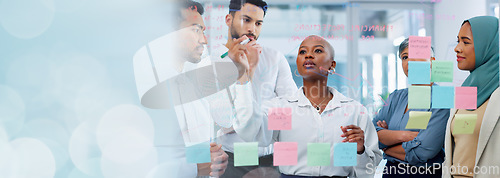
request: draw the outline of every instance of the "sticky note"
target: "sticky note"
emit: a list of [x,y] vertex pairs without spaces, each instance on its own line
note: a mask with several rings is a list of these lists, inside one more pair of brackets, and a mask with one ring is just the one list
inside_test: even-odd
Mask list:
[[297,163],[297,156],[298,158],[297,149],[297,142],[275,142],[274,145],[274,151],[273,162],[274,166],[287,165],[296,165]]
[[432,61],[431,78],[431,82],[453,82],[453,77],[454,65],[452,61]]
[[356,166],[357,164],[357,143],[336,143],[334,146],[334,166]]
[[431,72],[430,74],[431,68],[431,63],[429,62],[415,61],[409,61],[408,64],[408,80],[410,84],[430,84]]
[[428,109],[430,108],[431,98],[431,87],[429,86],[410,86],[408,90],[408,108],[415,109]]
[[189,146],[186,147],[186,161],[189,163],[204,163],[211,162],[210,151],[210,145],[208,142],[204,142],[202,143],[196,144]]
[[291,130],[292,126],[292,112],[291,108],[269,108],[268,115],[268,130]]
[[329,166],[331,157],[330,151],[331,145],[330,143],[308,143],[307,148],[307,165],[310,166]]
[[256,142],[237,142],[235,143],[234,144],[234,166],[250,166],[257,165],[259,164],[258,159],[258,143]]
[[432,86],[432,102],[431,104],[432,108],[454,108],[455,90],[456,89],[452,86]]
[[410,111],[409,115],[409,119],[405,128],[406,129],[426,129],[429,121],[432,114],[432,112],[420,111]]
[[473,132],[474,132],[477,119],[477,114],[456,114],[454,120],[453,130],[453,134],[473,134]]
[[477,88],[475,87],[456,87],[455,90],[455,108],[458,109],[476,109],[477,107]]
[[431,55],[431,37],[424,37],[414,36],[410,36],[409,39],[409,49],[408,47],[409,53],[409,58],[418,59],[430,59]]

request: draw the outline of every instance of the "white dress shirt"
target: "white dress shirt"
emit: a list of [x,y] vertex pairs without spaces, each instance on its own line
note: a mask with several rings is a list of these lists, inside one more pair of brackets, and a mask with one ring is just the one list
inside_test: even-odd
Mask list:
[[[252,82],[254,100],[258,103],[265,100],[290,95],[298,89],[293,79],[289,64],[283,54],[280,52],[271,48],[263,47],[258,64],[256,67]],[[222,149],[230,152],[234,152],[233,143],[238,142],[244,142],[234,131],[232,128],[222,128],[217,133],[218,139],[218,143],[223,145]],[[229,50],[225,45],[222,45],[212,52],[212,58],[215,56],[219,57]],[[272,146],[267,147],[259,147],[259,156],[268,155],[272,153]],[[226,105],[225,108],[231,110],[234,108],[231,104],[229,97],[222,99]],[[226,62],[233,61],[227,56],[220,60]],[[234,91],[234,85],[229,87],[232,94]],[[230,97],[234,99],[234,94]]]
[[[158,152],[159,156],[160,164],[170,165],[169,174],[178,177],[196,177],[197,173],[197,164],[187,163],[185,156],[185,146],[190,146],[199,143],[210,141],[214,136],[214,122],[210,115],[210,109],[209,102],[204,98],[200,97],[200,87],[189,76],[183,75],[187,72],[211,65],[208,55],[196,64],[185,62],[180,72],[174,66],[175,60],[179,59],[176,46],[178,46],[179,34],[187,30],[186,28],[168,34],[152,41],[137,51],[134,56],[134,71],[138,93],[142,104],[146,107],[154,109],[174,109],[176,118],[163,118],[162,126],[154,126],[159,130],[168,128],[173,124],[178,124],[177,133],[183,134],[169,135],[155,135],[155,148]],[[148,100],[144,96],[154,88],[159,87],[166,87],[158,91],[162,91],[152,95],[152,99]],[[179,145],[173,137],[179,137],[181,135],[185,145]],[[187,97],[190,101],[185,101]]]
[[[303,93],[302,87],[293,95],[286,97],[275,98],[271,100],[265,101],[260,105],[252,101],[251,88],[247,85],[237,85],[235,99],[236,115],[237,119],[233,122],[233,127],[242,139],[248,142],[258,142],[260,146],[266,146],[276,142],[298,142],[298,161],[297,165],[287,166],[279,166],[280,172],[289,175],[312,176],[339,176],[362,177],[373,177],[374,172],[373,168],[377,166],[381,160],[382,155],[378,147],[378,138],[374,126],[368,117],[367,109],[358,102],[343,95],[333,88],[328,86],[329,91],[333,94],[333,99],[329,101],[325,109],[320,115]],[[353,167],[334,167],[333,164],[329,166],[307,166],[307,143],[331,143],[331,164],[333,160],[334,143],[341,143],[343,139],[340,126],[346,126],[351,124],[359,126],[364,131],[365,151],[357,156],[357,166]],[[292,130],[268,130],[268,123],[267,121],[268,109],[273,107],[287,108],[291,108],[292,112]]]

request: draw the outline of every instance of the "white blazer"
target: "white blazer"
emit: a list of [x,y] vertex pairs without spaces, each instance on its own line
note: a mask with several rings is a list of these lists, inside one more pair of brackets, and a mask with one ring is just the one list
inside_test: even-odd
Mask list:
[[[484,115],[479,136],[478,145],[476,153],[474,173],[474,178],[483,178],[500,177],[500,112],[500,86],[491,95]],[[457,109],[452,109],[446,128],[445,147],[445,153],[446,155],[443,170],[443,177],[451,177],[450,172],[454,145],[453,145],[450,125],[453,117]],[[459,153],[463,155],[468,153]]]

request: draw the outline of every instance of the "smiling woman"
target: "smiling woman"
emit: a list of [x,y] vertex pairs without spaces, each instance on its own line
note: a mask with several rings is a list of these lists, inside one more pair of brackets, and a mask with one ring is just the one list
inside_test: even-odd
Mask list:
[[455,51],[457,55],[458,68],[462,70],[467,70],[471,71],[475,69],[475,62],[476,58],[474,50],[474,41],[470,23],[467,21],[465,21],[462,26],[459,33],[457,42],[458,42],[457,46],[455,47]]
[[[451,176],[460,177],[492,177],[491,173],[498,177],[498,172],[478,173],[475,169],[490,166],[496,166],[500,165],[500,161],[497,156],[500,149],[500,126],[499,122],[500,114],[500,99],[499,80],[499,45],[498,18],[490,16],[479,16],[464,21],[457,36],[458,43],[454,50],[457,53],[458,69],[470,71],[470,74],[463,83],[462,86],[477,88],[477,109],[466,110],[464,109],[452,110],[447,126],[446,134],[445,147],[446,158],[444,167],[449,168],[445,172],[447,177]],[[451,130],[456,127],[459,122],[459,118],[465,115],[470,115],[474,116],[475,126],[472,134],[459,134]],[[461,165],[464,169],[457,171],[450,168],[457,167]]]

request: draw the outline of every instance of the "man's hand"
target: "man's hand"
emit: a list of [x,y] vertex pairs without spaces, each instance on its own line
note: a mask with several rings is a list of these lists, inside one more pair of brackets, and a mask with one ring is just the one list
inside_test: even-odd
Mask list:
[[357,152],[358,154],[362,154],[365,150],[364,143],[364,131],[359,127],[355,125],[349,125],[344,127],[342,126],[340,127],[343,133],[341,136],[346,138],[341,142],[356,142],[357,144]]
[[259,44],[258,45],[254,39],[253,41],[251,41],[245,45],[247,48],[248,52],[247,57],[249,65],[249,73],[251,79],[258,63],[260,59],[260,53],[262,52],[262,48]]
[[211,148],[210,147],[211,155],[211,163],[210,170],[211,168],[210,176],[214,177],[218,177],[222,175],[225,171],[227,167],[228,161],[228,155],[221,149],[222,145],[217,145],[216,143],[212,143],[210,144]]
[[247,48],[245,45],[241,45],[240,43],[245,40],[249,38],[245,36],[244,36],[237,39],[233,39],[233,46],[229,48],[228,55],[229,57],[234,63],[236,65],[239,72],[239,78],[246,72],[250,69],[249,63],[247,58],[248,52]]

